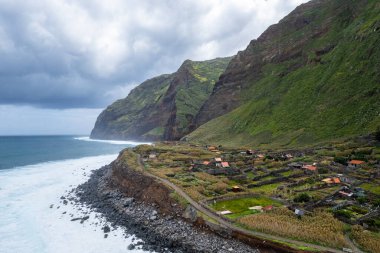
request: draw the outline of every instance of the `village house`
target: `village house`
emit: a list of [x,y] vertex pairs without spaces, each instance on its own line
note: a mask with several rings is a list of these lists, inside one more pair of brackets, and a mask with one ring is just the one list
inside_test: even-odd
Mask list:
[[150,155],[149,153],[149,159],[152,159],[150,160],[155,159],[156,159],[157,155],[155,153],[151,153]]
[[271,211],[273,209],[273,205],[270,205],[263,207],[263,211]]
[[303,210],[299,209],[296,208],[294,212],[296,215],[300,217],[304,215],[305,213]]
[[352,184],[356,182],[356,180],[352,178],[342,174],[339,174],[337,175],[342,183],[348,184]]
[[302,169],[306,170],[304,171],[309,174],[309,173],[313,173],[317,172],[317,166],[313,165],[304,165],[303,164]]
[[266,157],[262,154],[257,154],[256,157],[257,159],[261,160],[265,158]]
[[288,160],[293,158],[294,157],[290,154],[285,154],[285,158],[288,159]]
[[230,166],[228,162],[221,162],[221,166],[224,168],[229,168]]
[[242,189],[238,186],[233,186],[232,189],[233,192],[240,192],[241,190]]
[[348,187],[344,186],[344,188],[343,186],[339,192],[340,196],[347,198],[351,198],[353,195],[353,193]]
[[249,207],[249,210],[253,210],[261,212],[263,212],[263,207],[261,206],[252,206],[254,207]]
[[333,177],[335,178],[326,178],[320,181],[326,182],[324,183],[328,184],[340,184],[341,182],[339,178],[337,177]]
[[348,162],[348,167],[350,168],[355,168],[353,169],[357,168],[360,168],[364,163],[365,165],[365,162],[360,160],[352,160]]

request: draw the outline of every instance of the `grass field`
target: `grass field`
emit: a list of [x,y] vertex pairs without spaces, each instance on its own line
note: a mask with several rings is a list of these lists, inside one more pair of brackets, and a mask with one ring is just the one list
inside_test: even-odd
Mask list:
[[226,216],[233,219],[238,218],[246,215],[258,213],[258,211],[253,210],[249,210],[249,207],[258,206],[266,206],[270,205],[277,206],[281,206],[281,203],[279,202],[266,197],[261,196],[259,197],[249,197],[241,198],[230,200],[220,201],[213,204],[211,206],[214,210],[219,211],[228,210],[234,213]]
[[251,189],[250,188],[251,192],[258,193],[262,193],[267,195],[271,195],[277,188],[279,186],[283,184],[281,183],[272,183],[274,184],[269,184],[258,187],[256,187]]
[[369,191],[375,194],[380,195],[380,185],[375,184],[371,183],[364,183],[359,186],[361,187],[365,190]]
[[250,215],[243,217],[238,221],[249,228],[250,228],[264,232],[310,242],[339,248],[347,246],[344,236],[344,228],[343,223],[335,219],[331,213],[319,211],[316,212],[311,215],[303,216],[302,219],[298,219],[294,213],[285,208],[276,208],[270,212],[266,212],[255,215]]

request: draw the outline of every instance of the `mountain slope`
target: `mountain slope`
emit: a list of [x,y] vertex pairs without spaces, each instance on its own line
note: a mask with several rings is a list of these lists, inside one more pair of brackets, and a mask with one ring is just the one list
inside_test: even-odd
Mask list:
[[297,8],[277,24],[270,27],[256,40],[251,41],[246,50],[238,53],[231,61],[228,67],[215,86],[211,95],[202,107],[196,118],[197,130],[187,136],[188,140],[234,145],[252,144],[257,145],[270,143],[274,145],[304,145],[326,140],[371,132],[380,124],[380,2],[373,0],[314,0]]
[[131,91],[129,95],[124,99],[119,100],[108,107],[100,114],[92,131],[91,138],[102,139],[124,139],[147,140],[175,140],[180,138],[194,129],[193,122],[195,116],[204,102],[210,95],[217,80],[226,67],[231,58],[227,57],[206,61],[194,61],[186,60],[176,72],[172,74],[159,76],[148,80],[144,82]]

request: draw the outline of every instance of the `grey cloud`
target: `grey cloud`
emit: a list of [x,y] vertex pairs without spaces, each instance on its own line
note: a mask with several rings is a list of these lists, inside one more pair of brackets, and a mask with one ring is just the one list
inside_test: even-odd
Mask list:
[[[306,1],[298,0],[284,1],[280,0],[202,1],[175,1],[171,0],[161,1],[123,1],[119,0],[105,1],[100,0],[88,1],[40,0],[41,1],[0,0],[0,104],[27,104],[38,107],[57,108],[90,108],[103,107],[112,101],[119,90],[128,91],[135,85],[154,75],[172,72],[186,59],[202,60],[220,56],[230,55],[246,47],[250,40],[255,38],[270,24],[277,21],[298,4]],[[262,14],[270,8],[271,16]]]

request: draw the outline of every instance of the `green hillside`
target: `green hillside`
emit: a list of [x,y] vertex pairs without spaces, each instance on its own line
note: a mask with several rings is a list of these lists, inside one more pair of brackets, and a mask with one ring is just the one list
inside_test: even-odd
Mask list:
[[178,139],[188,133],[192,130],[193,119],[206,99],[208,98],[212,91],[215,83],[219,76],[225,69],[228,63],[231,58],[227,57],[206,61],[185,61],[175,73],[168,75],[163,75],[147,80],[132,90],[126,98],[117,101],[108,107],[100,114],[92,131],[91,138],[104,139],[161,140]]
[[[197,130],[187,136],[188,140],[209,143],[218,143],[226,145],[249,145],[293,146],[306,145],[327,140],[372,132],[380,123],[380,2],[373,0],[334,0],[332,1],[313,1],[298,8],[278,24],[271,27],[256,41],[252,42],[245,51],[235,57],[223,75],[231,78],[221,78],[215,87],[215,91],[206,102],[197,118],[200,126]],[[230,97],[231,86],[237,93]],[[222,108],[227,108],[225,113]]]

